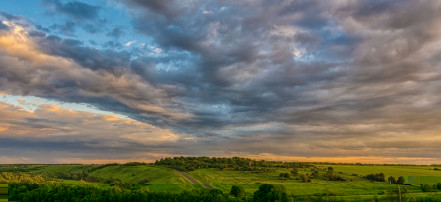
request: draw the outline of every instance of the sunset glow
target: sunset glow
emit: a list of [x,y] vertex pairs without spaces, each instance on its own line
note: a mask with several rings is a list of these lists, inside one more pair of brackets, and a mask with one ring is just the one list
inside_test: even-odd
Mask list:
[[311,1],[293,0],[267,1],[263,0],[247,1],[108,0],[87,1],[81,0],[31,0],[25,5],[20,1],[0,1],[0,163],[98,163],[139,161],[150,162],[163,157],[182,156],[238,156],[268,160],[322,162],[366,163],[441,164],[441,1],[428,0],[382,1]]

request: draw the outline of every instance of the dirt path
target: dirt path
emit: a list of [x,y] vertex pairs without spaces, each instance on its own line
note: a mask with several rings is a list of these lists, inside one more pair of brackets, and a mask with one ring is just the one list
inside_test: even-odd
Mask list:
[[[187,174],[187,173],[180,171],[176,171],[178,172],[188,179],[189,180],[194,184],[201,184],[198,182]],[[213,187],[208,184],[203,184],[206,188],[213,189]]]

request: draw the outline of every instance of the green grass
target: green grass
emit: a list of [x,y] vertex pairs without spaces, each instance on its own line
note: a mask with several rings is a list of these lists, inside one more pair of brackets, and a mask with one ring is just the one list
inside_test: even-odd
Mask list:
[[8,184],[0,184],[0,202],[8,201]]
[[[407,188],[409,194],[413,194],[421,192],[420,183],[434,184],[441,182],[441,171],[434,171],[432,167],[424,166],[368,166],[346,165],[317,165],[320,170],[320,174],[324,173],[328,166],[332,166],[336,174],[341,176],[348,181],[342,182],[333,182],[317,179],[313,179],[311,183],[303,183],[295,179],[299,177],[293,176],[294,180],[280,180],[279,173],[284,172],[290,173],[291,169],[278,168],[274,173],[258,173],[238,171],[222,171],[215,169],[202,169],[189,172],[189,175],[201,182],[212,186],[225,192],[229,192],[233,184],[241,184],[249,196],[253,195],[251,194],[258,189],[259,184],[283,184],[287,189],[288,194],[300,197],[328,195],[346,197],[353,196],[364,195],[371,200],[375,194],[387,194],[390,190],[397,189],[397,185],[390,185],[384,182],[372,182],[361,177],[373,173],[384,173],[386,177],[393,176],[397,178],[400,176],[418,176],[418,182],[414,185],[401,185],[401,189]],[[300,169],[299,174],[311,173],[311,169]],[[426,196],[429,193],[421,193]],[[352,174],[358,174],[354,177]]]
[[62,164],[58,165],[38,165],[40,166],[36,167],[36,170],[32,170],[30,173],[38,174],[45,173],[67,172],[81,172],[86,170],[90,168],[97,167],[97,165],[79,165]]
[[[142,180],[147,179],[149,184],[191,184],[191,182],[183,176],[177,172],[168,168],[156,166],[146,165],[142,165],[138,166],[110,166],[93,171],[88,175],[105,178],[111,178],[109,177],[120,179],[122,183],[127,183],[136,184]],[[81,172],[86,170],[92,167],[97,167],[97,165],[40,165],[40,167],[36,170],[31,171],[31,173],[38,174],[50,173],[65,172]],[[67,184],[80,184],[80,182],[75,180],[64,180],[63,182]]]
[[100,169],[90,173],[90,175],[107,178],[111,177],[120,179],[122,183],[127,183],[136,184],[140,181],[146,179],[148,180],[148,184],[191,184],[191,182],[179,173],[173,170],[166,168],[162,167],[145,165],[139,166],[111,166]]
[[203,185],[197,184],[151,184],[147,185],[147,187],[154,191],[158,192],[162,192],[179,193],[183,191],[189,191],[195,189],[200,189],[204,188]]
[[[404,176],[406,179],[406,183],[410,183],[419,185],[420,184],[432,184],[441,183],[441,171],[432,170],[435,167],[427,166],[391,166],[369,165],[362,165],[364,166],[356,165],[331,165],[337,173],[342,171],[346,175],[350,176],[352,174],[357,174],[360,176],[364,176],[373,173],[385,173],[386,179],[390,176],[394,176],[397,180],[399,176]],[[413,180],[409,181],[409,176],[419,176]],[[322,168],[328,167],[328,165],[321,165]]]
[[[407,189],[408,193],[404,193],[403,197],[411,198],[432,197],[441,199],[441,192],[435,193],[423,193],[419,185],[422,184],[432,184],[441,183],[441,171],[436,171],[430,166],[397,166],[365,165],[335,165],[315,164],[320,171],[320,175],[324,174],[329,166],[334,167],[334,173],[341,176],[348,181],[342,182],[331,182],[318,179],[314,179],[309,183],[301,183],[297,176],[292,176],[292,180],[281,180],[278,173],[285,172],[289,172],[293,169],[283,168],[275,168],[275,172],[267,173],[257,173],[245,171],[230,171],[232,170],[221,171],[217,169],[201,169],[189,172],[187,173],[196,180],[204,184],[209,184],[215,188],[219,189],[228,194],[232,185],[238,184],[244,187],[247,197],[252,197],[253,193],[257,190],[260,184],[283,184],[286,188],[288,194],[293,196],[297,201],[308,200],[323,200],[321,199],[341,201],[343,200],[350,201],[371,201],[376,194],[379,199],[388,199],[393,197],[392,190],[397,190],[397,185],[390,185],[384,182],[372,182],[363,178],[363,176],[374,173],[384,173],[386,177],[393,176],[397,179],[400,176],[405,176],[407,184],[410,181],[413,185],[400,185],[401,189]],[[171,169],[160,166],[148,165],[141,165],[139,166],[110,166],[96,170],[88,175],[105,178],[115,178],[120,179],[122,183],[136,184],[140,181],[146,179],[148,180],[147,184],[138,186],[145,186],[154,191],[161,192],[179,193],[185,190],[200,189],[205,187],[203,185],[193,184],[181,174]],[[31,172],[36,174],[62,172],[81,172],[97,165],[36,165]],[[312,174],[311,168],[299,169],[299,174]],[[80,184],[80,181],[70,180],[64,180],[63,183],[68,184]],[[98,184],[98,186],[110,186],[106,185]]]
[[271,184],[290,183],[290,181],[283,181],[279,180],[279,172],[290,172],[290,169],[278,169],[273,173],[258,173],[243,171],[221,171],[217,169],[200,169],[193,171],[187,173],[197,180],[205,184],[254,184],[258,183],[263,184]]

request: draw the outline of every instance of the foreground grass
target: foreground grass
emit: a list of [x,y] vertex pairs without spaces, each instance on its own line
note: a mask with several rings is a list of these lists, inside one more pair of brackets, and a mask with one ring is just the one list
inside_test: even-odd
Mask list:
[[8,185],[6,184],[0,184],[0,202],[3,202],[8,201]]
[[[396,197],[397,185],[391,185],[384,182],[372,182],[363,178],[363,176],[374,173],[385,173],[386,179],[390,176],[397,178],[405,175],[406,183],[410,183],[413,185],[400,185],[401,190],[406,190],[402,197],[409,200],[425,198],[441,199],[441,192],[422,192],[419,184],[432,184],[441,183],[441,171],[434,170],[435,167],[429,166],[353,165],[338,165],[314,164],[320,172],[321,175],[325,173],[328,167],[333,167],[335,174],[342,176],[347,181],[341,182],[326,181],[321,179],[314,179],[308,183],[302,183],[298,176],[294,176],[289,180],[281,180],[278,174],[283,172],[289,173],[293,169],[283,168],[273,168],[275,172],[259,173],[248,171],[241,171],[210,169],[200,169],[186,173],[203,184],[207,184],[226,193],[229,193],[232,185],[241,185],[245,190],[245,197],[252,197],[253,193],[257,190],[260,184],[283,184],[286,188],[286,192],[297,201],[331,200],[332,201],[371,201],[375,198],[382,200],[387,200]],[[129,166],[113,165],[89,172],[89,175],[99,177],[106,178],[110,177],[120,179],[122,183],[131,184],[138,184],[140,181],[145,180],[144,185],[135,185],[138,186],[144,186],[153,191],[160,192],[180,193],[185,190],[204,189],[204,185],[193,184],[186,178],[176,171],[162,166],[147,165]],[[81,172],[99,167],[96,165],[28,165],[32,169],[29,173],[38,174],[64,172]],[[313,173],[311,168],[299,169],[299,173],[304,175]],[[81,181],[71,180],[63,180],[62,183],[67,184],[81,184]],[[105,187],[111,185],[96,184]]]
[[[189,175],[201,182],[212,186],[225,192],[229,192],[232,185],[239,184],[244,188],[247,195],[252,197],[252,193],[258,188],[259,184],[283,184],[286,188],[288,194],[301,198],[330,196],[338,196],[345,200],[349,200],[353,196],[369,198],[371,201],[375,195],[380,198],[387,196],[390,193],[395,193],[397,189],[397,185],[391,185],[384,182],[372,182],[361,177],[373,173],[385,173],[386,177],[391,176],[416,176],[420,179],[419,184],[407,185],[400,185],[400,188],[407,191],[407,195],[414,195],[417,197],[425,196],[431,193],[422,193],[420,184],[436,184],[441,182],[441,171],[434,171],[432,167],[426,166],[368,166],[346,165],[318,165],[317,167],[323,172],[327,167],[332,166],[337,174],[348,180],[343,182],[335,182],[318,179],[314,179],[309,183],[303,183],[294,175],[291,180],[281,180],[279,176],[280,172],[290,172],[292,169],[277,168],[275,172],[265,173],[260,173],[226,170],[228,171],[221,171],[217,169],[201,169],[189,172]],[[299,174],[311,173],[311,169],[299,169]]]

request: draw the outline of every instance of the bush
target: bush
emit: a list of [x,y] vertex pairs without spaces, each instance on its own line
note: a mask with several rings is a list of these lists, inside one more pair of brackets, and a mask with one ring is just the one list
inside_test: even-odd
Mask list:
[[138,162],[130,162],[122,165],[123,166],[134,166],[147,165],[146,163]]
[[288,196],[286,192],[286,188],[282,185],[263,184],[259,186],[259,190],[255,191],[253,197],[253,201],[258,202],[274,202],[276,201],[281,202],[288,202]]
[[397,181],[396,183],[399,184],[404,184],[405,180],[406,179],[402,176],[400,176]]
[[203,189],[188,191],[184,191],[178,194],[174,194],[165,192],[156,192],[152,191],[146,187],[142,187],[138,189],[133,189],[133,187],[129,187],[130,189],[118,186],[114,186],[109,188],[100,187],[95,185],[66,185],[62,184],[48,185],[23,185],[21,184],[15,185],[10,184],[9,189],[9,201],[41,201],[50,202],[61,201],[82,202],[86,202],[131,201],[136,201],[140,202],[144,201],[153,202],[176,201],[190,202],[197,201],[210,201],[227,202],[242,201],[242,200],[230,197],[219,190],[215,189]]
[[365,178],[369,180],[383,182],[385,182],[385,175],[382,173],[378,173],[376,174],[370,174],[364,177]]
[[243,196],[245,192],[243,187],[235,185],[233,185],[231,189],[230,194],[236,197],[241,197]]
[[149,180],[148,179],[145,179],[141,180],[137,183],[140,184],[145,184],[149,182]]
[[434,185],[432,186],[428,184],[422,184],[421,187],[422,191],[425,192],[432,192],[436,191],[436,186]]
[[291,172],[292,175],[298,175],[298,168],[297,167],[293,168],[293,170]]
[[302,182],[306,183],[307,182],[311,182],[311,180],[308,175],[300,175],[300,178]]
[[396,179],[392,176],[391,175],[388,179],[388,182],[391,184],[396,184]]
[[290,173],[280,173],[279,176],[280,178],[285,179],[291,179],[290,175],[288,174]]

